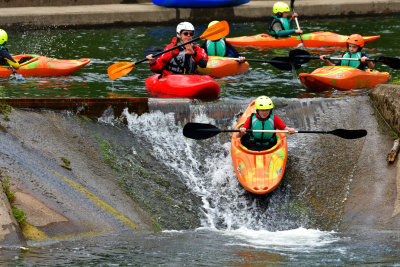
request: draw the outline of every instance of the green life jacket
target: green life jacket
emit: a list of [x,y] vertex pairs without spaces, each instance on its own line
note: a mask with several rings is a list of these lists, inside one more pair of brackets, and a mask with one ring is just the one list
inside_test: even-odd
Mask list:
[[224,57],[226,53],[226,44],[223,37],[221,39],[217,41],[213,41],[207,40],[206,47],[207,45],[207,55],[212,56],[217,56]]
[[276,33],[274,29],[273,31],[273,27],[275,23],[279,23],[281,26],[282,30],[290,30],[291,28],[291,23],[287,18],[277,17],[276,15],[272,15],[269,22],[269,29],[268,29],[271,35],[276,35]]
[[[275,130],[274,125],[274,114],[272,111],[269,117],[266,121],[262,121],[257,118],[255,113],[254,112],[251,116],[250,130]],[[272,142],[276,142],[276,134],[274,133],[256,132],[252,132],[248,135],[250,135],[250,142],[257,145],[268,145],[272,143]]]
[[[341,66],[348,66],[352,67],[357,68],[360,66],[361,62],[359,61],[353,61],[345,60],[341,60]],[[352,58],[361,59],[361,56],[362,58],[361,52],[357,52],[353,54],[347,52],[341,57],[344,58]]]

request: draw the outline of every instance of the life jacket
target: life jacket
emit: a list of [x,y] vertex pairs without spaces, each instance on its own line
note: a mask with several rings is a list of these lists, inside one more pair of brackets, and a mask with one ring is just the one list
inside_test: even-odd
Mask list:
[[[351,66],[349,67],[359,68],[359,67],[361,63],[360,61],[353,61],[345,60],[341,60],[341,66]],[[361,59],[362,55],[361,52],[357,52],[353,54],[347,52],[343,54],[342,58],[352,58]]]
[[[9,66],[9,65],[5,59],[6,58],[0,57],[0,65],[3,66]],[[8,51],[8,50],[5,46],[1,45],[0,46],[0,50],[3,50]]]
[[210,56],[217,56],[224,57],[226,53],[226,44],[224,38],[221,39],[217,41],[213,41],[207,40],[206,44],[207,50],[207,54]]
[[175,54],[167,64],[165,68],[168,71],[177,74],[197,74],[197,64],[195,60],[193,59],[191,55],[185,54],[185,49],[179,51],[179,53]]
[[[268,119],[264,121],[259,120],[256,115],[254,112],[251,116],[251,120],[249,129],[256,130],[275,130],[274,125],[274,113],[271,111],[270,115]],[[249,134],[250,138],[250,142],[253,144],[260,145],[268,145],[274,143],[276,143],[276,134],[274,133],[256,132],[250,132]]]
[[272,15],[269,20],[268,25],[268,30],[271,35],[277,37],[277,34],[274,29],[273,31],[273,27],[276,23],[280,24],[282,30],[290,30],[291,27],[290,22],[287,18],[277,17],[276,15]]

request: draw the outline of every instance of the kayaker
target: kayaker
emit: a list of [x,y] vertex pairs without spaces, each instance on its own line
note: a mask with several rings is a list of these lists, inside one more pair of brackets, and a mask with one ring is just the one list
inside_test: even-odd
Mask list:
[[295,33],[301,34],[304,32],[299,29],[291,29],[291,24],[295,17],[299,17],[297,13],[293,13],[290,20],[288,19],[290,8],[286,3],[282,2],[276,2],[273,6],[273,11],[274,15],[271,16],[268,22],[268,28],[269,34],[276,38],[289,37]]
[[[153,72],[165,75],[172,74],[197,74],[197,66],[204,68],[207,66],[208,57],[204,50],[198,46],[192,43],[183,46],[162,55],[157,59],[153,58],[152,54],[146,56],[149,62],[150,68]],[[182,22],[177,25],[176,32],[177,36],[172,39],[172,43],[165,47],[166,50],[178,45],[192,40],[195,32],[194,26],[188,22]]]
[[256,130],[287,130],[289,134],[294,134],[296,129],[287,127],[283,122],[273,111],[274,106],[272,101],[269,97],[265,96],[259,96],[255,101],[255,106],[256,112],[249,116],[243,125],[239,128],[240,132],[237,133],[237,137],[241,139],[242,144],[250,150],[259,151],[266,150],[274,146],[277,142],[276,133],[259,133],[253,132],[247,133],[246,131],[247,129]]
[[[246,62],[245,61],[245,57],[241,56],[238,52],[230,43],[225,40],[225,38],[221,38],[221,39],[214,41],[209,40],[205,40],[201,46],[206,52],[208,56],[215,56],[226,57],[231,56],[237,58],[240,63]],[[219,22],[220,21],[213,21],[209,23],[208,27],[209,27]]]
[[17,69],[20,67],[19,63],[15,60],[13,58],[8,51],[9,50],[5,47],[7,40],[8,42],[8,36],[6,32],[2,29],[0,29],[0,65],[3,66],[10,66],[16,69]]
[[367,61],[368,57],[365,52],[361,52],[361,51],[365,44],[364,40],[362,36],[358,34],[353,34],[348,37],[347,42],[347,49],[348,51],[343,54],[341,58],[353,58],[360,59],[359,61],[341,60],[335,64],[330,61],[331,60],[325,59],[326,55],[320,55],[320,59],[325,62],[330,66],[349,66],[360,69],[360,70],[373,69],[374,65],[372,61]]

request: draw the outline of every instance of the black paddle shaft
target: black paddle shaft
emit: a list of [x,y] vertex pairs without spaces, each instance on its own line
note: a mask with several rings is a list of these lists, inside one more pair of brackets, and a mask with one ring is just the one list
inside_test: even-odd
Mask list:
[[[184,126],[183,131],[183,135],[189,138],[198,140],[207,139],[211,137],[215,136],[223,132],[240,132],[240,129],[221,129],[213,125],[209,124],[199,123],[195,123],[189,122]],[[367,135],[367,130],[355,130],[337,129],[330,131],[314,131],[300,130],[296,133],[304,133],[327,134],[332,134],[345,139],[355,139],[363,137]],[[247,132],[251,132],[253,130],[247,130]]]
[[[173,47],[173,48],[168,49],[160,52],[152,56],[155,58],[163,54],[174,50],[178,48],[186,45],[192,43],[201,39],[200,37],[197,37],[189,41]],[[135,62],[135,65],[142,63],[148,60],[145,58],[137,62]]]
[[[320,59],[320,57],[318,56],[314,56],[307,52],[307,51],[300,49],[294,49],[289,52],[289,59],[297,65],[301,65],[306,63],[313,59]],[[400,59],[398,58],[389,57],[383,56],[381,56],[377,59],[367,59],[367,61],[378,62],[380,62],[394,69],[400,69]],[[352,59],[340,58],[330,57],[326,56],[325,58],[331,60],[354,60]]]

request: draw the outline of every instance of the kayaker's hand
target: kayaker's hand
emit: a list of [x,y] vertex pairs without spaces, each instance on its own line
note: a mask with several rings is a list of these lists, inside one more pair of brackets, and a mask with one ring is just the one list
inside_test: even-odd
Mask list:
[[248,130],[244,127],[242,127],[239,129],[241,134],[246,134],[246,130]]
[[302,34],[303,32],[303,30],[299,29],[298,28],[295,32],[295,33]]
[[150,65],[154,65],[156,61],[157,60],[153,58],[153,54],[148,54],[150,55],[146,56],[146,58],[149,62]]
[[245,62],[245,57],[239,56],[238,59],[239,63],[241,63]]
[[329,62],[327,61],[329,60],[325,59],[326,55],[321,55],[320,57],[320,61],[321,60],[325,62]]
[[292,19],[295,19],[293,18],[298,17],[298,13],[293,13],[292,15]]
[[293,128],[285,127],[285,131],[286,129],[288,131],[288,135],[289,133],[290,135],[295,133],[295,129]]
[[363,58],[362,56],[360,60],[362,63],[366,63],[366,60],[369,58],[365,56],[363,56]]
[[193,48],[191,44],[187,44],[186,46],[185,44],[185,50],[186,50],[185,54],[193,55],[194,53],[194,52]]

